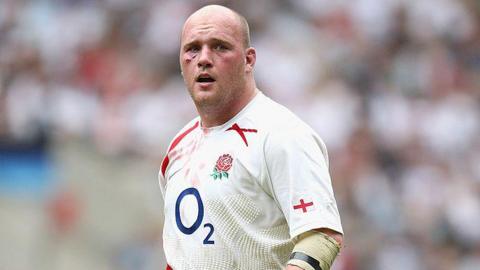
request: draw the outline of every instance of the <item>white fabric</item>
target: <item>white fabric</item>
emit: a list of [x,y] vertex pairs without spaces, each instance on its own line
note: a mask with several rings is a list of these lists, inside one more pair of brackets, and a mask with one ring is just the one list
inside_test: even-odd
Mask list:
[[[260,93],[239,113],[224,125],[207,129],[200,128],[201,124],[185,135],[185,131],[190,130],[200,119],[196,118],[183,129],[172,142],[178,141],[169,152],[165,174],[159,173],[160,185],[165,202],[164,249],[168,263],[175,269],[283,269],[293,248],[292,238],[313,228],[328,228],[343,233],[328,170],[328,158],[325,146],[315,132],[288,110]],[[233,165],[220,176],[215,177],[214,169],[220,157],[230,155]],[[300,208],[300,200],[303,200],[304,208]],[[179,135],[184,137],[178,142]]]

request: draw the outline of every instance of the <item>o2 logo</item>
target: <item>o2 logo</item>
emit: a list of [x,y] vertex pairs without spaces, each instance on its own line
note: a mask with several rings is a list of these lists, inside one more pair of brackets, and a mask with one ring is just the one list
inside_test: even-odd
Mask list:
[[[176,201],[175,208],[175,218],[177,226],[181,232],[187,235],[191,235],[199,228],[202,223],[204,215],[204,207],[203,202],[197,189],[193,187],[184,190],[180,193]],[[194,223],[189,227],[184,225],[181,219],[180,212],[180,205],[184,197],[188,196],[186,195],[191,195],[195,197],[198,205],[198,212],[197,217]],[[209,229],[209,231],[203,241],[203,244],[214,244],[214,241],[210,239],[214,231],[214,227],[211,223],[207,223],[202,227]]]

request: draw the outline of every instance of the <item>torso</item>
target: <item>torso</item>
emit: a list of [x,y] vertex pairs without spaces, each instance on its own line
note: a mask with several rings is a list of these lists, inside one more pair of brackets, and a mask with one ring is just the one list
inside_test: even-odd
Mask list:
[[264,155],[264,143],[270,127],[263,125],[263,121],[256,121],[257,108],[265,105],[266,97],[260,94],[235,117],[221,126],[209,129],[201,129],[199,119],[195,119],[177,136],[170,148],[167,162],[162,169],[161,184],[165,202],[164,248],[169,264],[175,269],[283,269],[293,247],[288,224],[284,214],[272,190]]

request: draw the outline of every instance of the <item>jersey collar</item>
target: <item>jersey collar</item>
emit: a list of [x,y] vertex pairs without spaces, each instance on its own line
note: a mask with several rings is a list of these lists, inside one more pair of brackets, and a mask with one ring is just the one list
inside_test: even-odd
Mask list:
[[225,130],[226,129],[230,127],[240,118],[249,111],[250,108],[254,106],[255,102],[256,104],[260,98],[264,96],[262,92],[258,90],[253,99],[239,112],[236,115],[226,122],[224,124],[208,128],[202,127],[202,123],[200,118],[199,117],[200,128],[203,132],[205,135],[214,133]]

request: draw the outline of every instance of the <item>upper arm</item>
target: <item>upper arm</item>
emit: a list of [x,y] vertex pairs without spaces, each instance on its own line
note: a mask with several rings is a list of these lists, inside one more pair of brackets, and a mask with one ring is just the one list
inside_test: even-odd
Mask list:
[[326,150],[323,143],[316,134],[304,129],[297,130],[293,129],[269,134],[266,139],[264,148],[266,165],[273,194],[285,216],[290,228],[290,233],[293,237],[306,231],[318,228],[328,228],[342,233],[340,219],[332,188],[328,165]]

